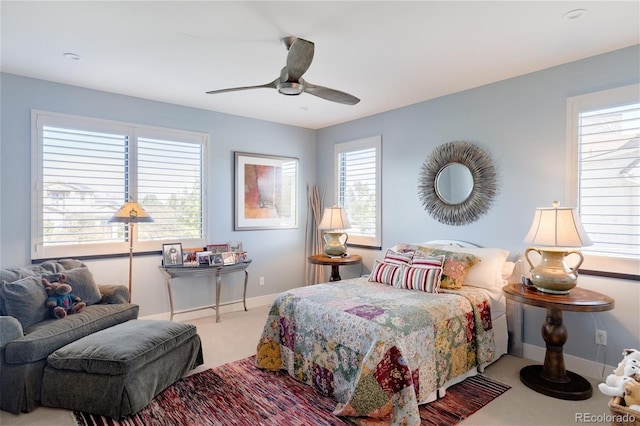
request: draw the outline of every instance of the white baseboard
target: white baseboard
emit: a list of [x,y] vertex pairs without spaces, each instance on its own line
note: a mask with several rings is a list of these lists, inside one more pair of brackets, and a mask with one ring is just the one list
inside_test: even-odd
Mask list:
[[[209,316],[215,315],[215,309],[204,308],[203,309],[179,314],[174,314],[174,319],[184,321],[192,320]],[[255,307],[271,305],[277,294],[273,294],[269,295],[261,296],[246,299],[247,310]],[[239,311],[243,311],[243,304],[241,302],[230,305],[220,306],[220,314]],[[170,320],[170,312],[140,317],[140,319],[167,320]]]
[[[563,355],[566,369],[582,376],[593,378],[598,380],[602,380],[601,375],[603,368],[603,364],[594,361],[588,360],[564,353]],[[529,359],[536,361],[542,364],[544,361],[546,348],[524,343],[523,346],[523,357]],[[611,373],[615,367],[604,365],[604,377]]]

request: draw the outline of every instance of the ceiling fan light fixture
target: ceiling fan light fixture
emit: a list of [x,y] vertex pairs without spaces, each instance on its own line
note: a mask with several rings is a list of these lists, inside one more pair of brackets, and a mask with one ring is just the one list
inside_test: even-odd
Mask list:
[[277,88],[279,93],[287,95],[297,95],[301,94],[304,90],[304,86],[302,84],[294,82],[280,82]]
[[285,37],[282,40],[288,50],[286,65],[281,70],[279,77],[267,84],[250,86],[236,87],[207,91],[206,94],[213,94],[252,89],[264,88],[275,89],[281,94],[292,96],[299,95],[304,92],[317,97],[333,102],[349,105],[354,105],[361,101],[354,96],[347,93],[326,87],[312,84],[302,79],[302,75],[306,72],[311,64],[314,54],[314,43],[306,40],[295,37]]

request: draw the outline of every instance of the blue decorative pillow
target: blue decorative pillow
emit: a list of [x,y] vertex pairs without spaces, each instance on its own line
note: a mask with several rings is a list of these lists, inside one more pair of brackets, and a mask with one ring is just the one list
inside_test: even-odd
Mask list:
[[61,281],[61,275],[65,276],[64,281],[72,287],[72,291],[71,293],[79,297],[88,305],[95,304],[101,301],[102,296],[91,272],[86,266],[77,268],[66,270],[56,274],[47,275],[43,276],[50,281]]
[[50,318],[49,310],[46,306],[47,293],[42,283],[42,279],[40,275],[26,277],[14,282],[1,281],[3,297],[5,301],[5,308],[8,315],[18,319],[24,329],[45,319]]

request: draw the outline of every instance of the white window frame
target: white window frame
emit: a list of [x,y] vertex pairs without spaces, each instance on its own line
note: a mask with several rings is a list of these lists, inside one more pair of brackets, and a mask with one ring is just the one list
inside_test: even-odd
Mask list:
[[[566,146],[567,169],[566,184],[566,199],[569,206],[579,206],[578,182],[579,176],[579,160],[578,156],[579,148],[579,114],[584,111],[607,108],[632,103],[640,102],[640,84],[626,86],[567,98],[567,114],[566,121],[567,125]],[[580,269],[590,273],[623,277],[629,275],[637,277],[640,275],[640,269],[638,260],[624,257],[605,256],[592,253],[586,247],[581,249],[586,259]]]
[[[202,238],[180,240],[184,247],[204,247],[208,233],[207,195],[208,175],[208,155],[209,135],[205,133],[187,131],[102,119],[37,110],[31,110],[31,152],[31,259],[40,259],[70,257],[83,257],[117,255],[129,252],[129,240],[126,232],[122,241],[90,244],[78,244],[45,246],[43,232],[43,126],[49,126],[98,132],[126,134],[133,146],[129,159],[129,193],[131,198],[137,201],[137,137],[176,140],[202,144],[203,148],[201,211],[202,215]],[[138,225],[129,228],[133,242],[134,252],[160,252],[163,243],[176,241],[153,240],[138,241]]]
[[[381,214],[382,197],[381,160],[382,155],[381,150],[381,136],[375,136],[348,142],[338,143],[334,145],[334,199],[338,205],[340,186],[340,172],[339,155],[342,153],[374,148],[376,153],[375,166],[376,171],[375,182],[376,187],[375,224],[375,236],[370,236],[360,235],[351,230],[346,230],[348,237],[348,245],[353,246],[360,246],[370,248],[381,248],[382,242],[382,236],[381,225],[382,221]],[[349,216],[348,206],[339,206],[345,207]]]

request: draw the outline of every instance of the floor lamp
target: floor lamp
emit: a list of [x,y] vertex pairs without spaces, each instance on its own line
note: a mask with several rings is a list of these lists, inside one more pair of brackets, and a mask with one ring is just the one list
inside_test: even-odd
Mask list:
[[136,223],[149,222],[153,222],[152,217],[136,202],[128,201],[118,210],[108,222],[111,223],[116,222],[121,223],[125,223],[129,225],[129,287],[128,285],[129,293],[129,302],[131,302],[132,288],[132,269],[133,247],[133,228]]

